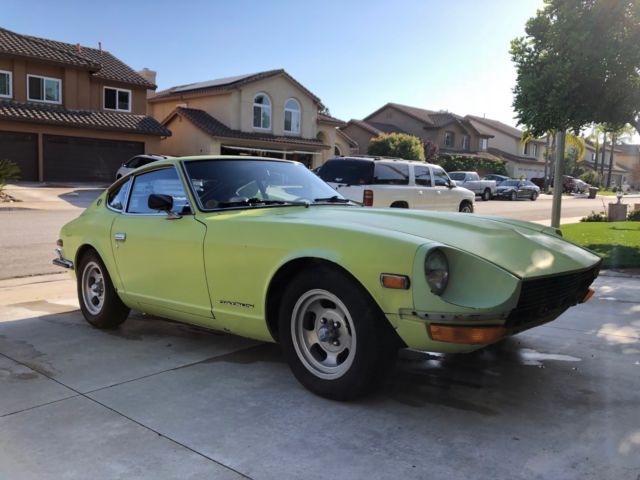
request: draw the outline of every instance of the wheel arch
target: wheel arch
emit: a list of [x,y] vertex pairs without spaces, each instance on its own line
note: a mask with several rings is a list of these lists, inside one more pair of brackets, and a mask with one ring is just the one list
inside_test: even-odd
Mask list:
[[269,332],[275,341],[279,341],[278,323],[279,307],[284,294],[285,289],[289,280],[301,272],[307,269],[311,270],[319,268],[329,268],[339,272],[345,275],[357,284],[371,299],[378,308],[383,311],[379,303],[371,294],[363,284],[350,271],[331,260],[323,258],[306,256],[292,259],[281,265],[272,277],[267,288],[265,303],[265,318]]
[[401,208],[408,209],[409,207],[409,205],[407,201],[401,200],[403,201],[395,201],[391,203],[390,208]]

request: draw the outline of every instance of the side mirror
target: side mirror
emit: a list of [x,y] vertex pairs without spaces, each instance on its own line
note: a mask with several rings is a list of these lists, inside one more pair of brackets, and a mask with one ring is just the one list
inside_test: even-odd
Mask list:
[[448,187],[451,189],[456,187],[457,185],[455,180],[451,180],[450,178],[449,182]]
[[173,205],[173,199],[170,195],[156,194],[151,194],[148,198],[148,206],[150,209],[168,212],[171,212]]

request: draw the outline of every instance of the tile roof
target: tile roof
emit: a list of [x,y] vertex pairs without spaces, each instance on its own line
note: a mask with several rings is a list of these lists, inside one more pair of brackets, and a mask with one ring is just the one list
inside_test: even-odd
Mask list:
[[182,107],[178,107],[163,121],[163,125],[167,125],[175,115],[179,115],[185,118],[206,133],[214,137],[233,138],[271,142],[276,143],[306,145],[323,147],[324,143],[318,139],[297,137],[293,136],[278,136],[266,133],[250,132],[245,132],[231,129],[221,122],[203,110]]
[[256,73],[234,76],[177,86],[157,92],[149,101],[154,102],[161,101],[166,98],[179,97],[183,95],[188,95],[219,92],[233,90],[249,83],[279,75],[283,75],[305,92],[315,101],[322,106],[321,100],[296,80],[283,69],[275,69]]
[[508,125],[500,121],[477,116],[471,115],[467,115],[467,119],[468,118],[474,121],[482,123],[491,127],[508,135],[516,138],[521,139],[524,131]]
[[358,147],[358,142],[345,133],[342,129],[338,128],[337,130],[337,134],[342,136],[350,145],[350,147],[354,148]]
[[46,124],[99,130],[118,131],[130,133],[163,136],[171,136],[171,131],[150,116],[124,113],[118,113],[67,109],[61,106],[57,106],[29,103],[24,103],[9,100],[0,102],[0,120],[22,121],[40,124]]
[[519,163],[532,164],[536,164],[544,166],[544,162],[535,159],[530,157],[526,157],[517,155],[495,148],[490,147],[488,150],[491,153],[506,160],[513,161]]
[[318,113],[318,121],[326,123],[330,123],[342,126],[346,125],[346,122],[342,120],[332,116],[322,113]]
[[394,125],[376,122],[365,121],[361,120],[351,119],[346,125],[352,124],[357,126],[373,134],[374,135],[378,135],[382,133],[406,133],[405,131]]
[[61,64],[89,70],[94,77],[136,85],[150,89],[156,89],[155,85],[149,82],[124,63],[107,51],[31,36],[23,35],[0,28],[0,53]]
[[365,117],[365,120],[372,116],[380,110],[384,109],[386,107],[391,107],[396,109],[408,115],[413,117],[418,120],[429,125],[433,125],[434,121],[430,115],[440,113],[435,111],[414,107],[390,102],[385,105],[378,110],[367,117]]

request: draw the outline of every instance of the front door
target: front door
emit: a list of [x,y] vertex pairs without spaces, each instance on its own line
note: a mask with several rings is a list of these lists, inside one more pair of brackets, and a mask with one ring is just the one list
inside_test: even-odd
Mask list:
[[[134,301],[140,303],[140,309],[155,312],[163,309],[208,318],[212,317],[211,308],[204,267],[203,248],[206,227],[196,220],[191,210],[184,186],[174,165],[138,175],[134,179],[125,213],[118,216],[112,225],[111,240],[117,267],[125,293]],[[173,199],[173,209],[178,215],[172,216],[148,208],[148,197],[152,194],[170,195]]]
[[437,210],[446,211],[451,211],[458,212],[457,198],[451,191],[450,180],[445,171],[439,167],[432,167],[434,187],[436,191],[436,196]]

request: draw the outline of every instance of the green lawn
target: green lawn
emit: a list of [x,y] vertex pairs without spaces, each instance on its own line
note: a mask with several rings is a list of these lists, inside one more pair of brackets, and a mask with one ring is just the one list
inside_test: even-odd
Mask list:
[[640,222],[627,221],[625,222],[584,222],[573,224],[562,225],[561,228],[564,238],[592,250],[604,258],[603,268],[640,268]]

